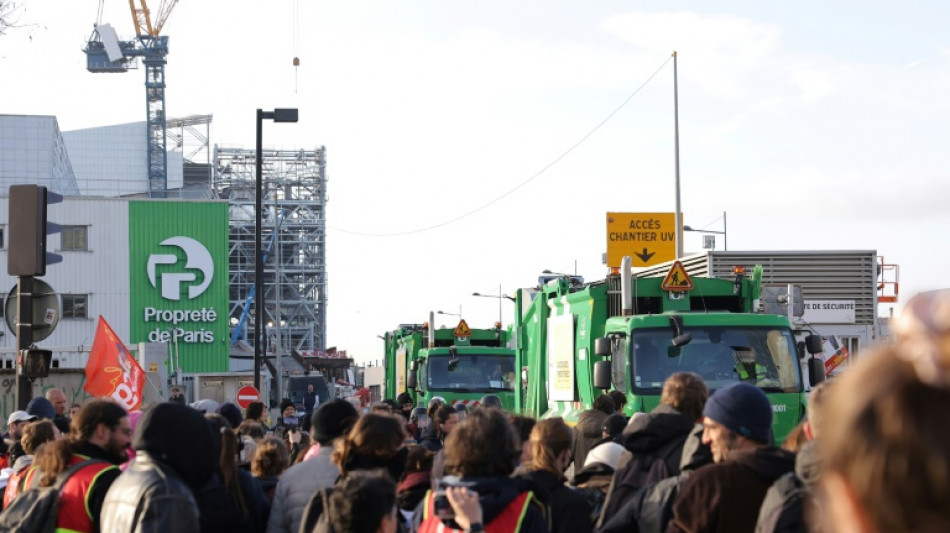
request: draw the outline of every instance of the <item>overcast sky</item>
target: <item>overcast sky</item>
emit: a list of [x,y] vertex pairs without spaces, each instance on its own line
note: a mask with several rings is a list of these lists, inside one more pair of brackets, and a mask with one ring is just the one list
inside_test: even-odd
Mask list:
[[[685,224],[718,231],[727,212],[729,250],[874,250],[900,267],[901,302],[918,291],[949,286],[940,267],[947,263],[950,123],[950,4],[934,0],[896,5],[879,1],[793,3],[750,1],[720,3],[675,1],[318,1],[180,0],[163,31],[169,38],[166,103],[168,117],[213,114],[212,143],[253,148],[255,108],[299,107],[299,124],[264,124],[264,145],[277,148],[327,147],[329,184],[328,224],[329,342],[362,361],[382,358],[382,342],[377,336],[401,323],[423,322],[430,310],[461,311],[471,327],[488,327],[499,318],[497,300],[470,296],[532,286],[543,269],[579,273],[592,280],[604,277],[605,212],[674,212],[673,50],[678,50],[681,193]],[[97,0],[24,0],[17,27],[0,38],[0,113],[55,115],[62,131],[144,120],[143,70],[111,75],[87,73],[82,49],[97,19]],[[104,18],[126,40],[134,33],[126,1],[106,0]],[[685,251],[701,251],[701,235],[686,233]],[[435,323],[455,326],[456,317],[440,317]],[[513,316],[506,301],[504,323]]]

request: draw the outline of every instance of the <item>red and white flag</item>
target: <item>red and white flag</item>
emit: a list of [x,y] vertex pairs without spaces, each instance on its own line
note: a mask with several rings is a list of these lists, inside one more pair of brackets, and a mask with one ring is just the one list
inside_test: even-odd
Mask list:
[[137,409],[141,404],[145,383],[145,373],[103,317],[99,315],[99,321],[93,345],[85,368],[86,378],[84,389],[92,396],[112,399],[129,411]]

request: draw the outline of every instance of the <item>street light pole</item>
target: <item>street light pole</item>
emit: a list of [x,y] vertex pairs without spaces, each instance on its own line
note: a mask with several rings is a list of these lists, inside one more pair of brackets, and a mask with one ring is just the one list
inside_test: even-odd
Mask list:
[[695,229],[687,225],[683,227],[683,232],[694,232],[710,234],[719,234],[723,235],[724,251],[728,251],[727,235],[726,213],[724,210],[723,215],[723,231],[710,230],[702,229]]
[[502,293],[502,287],[503,286],[499,285],[499,291],[497,296],[492,294],[484,294],[476,292],[471,294],[473,296],[480,297],[497,298],[499,302],[499,323],[503,323],[503,299],[508,299],[512,301],[516,301],[512,296],[506,295]]
[[294,108],[277,109],[269,112],[265,112],[260,109],[256,109],[256,142],[255,161],[256,165],[255,228],[255,304],[254,339],[255,343],[254,354],[254,387],[260,391],[260,369],[262,362],[262,350],[263,346],[262,331],[262,323],[264,319],[263,278],[264,264],[262,242],[262,200],[263,196],[262,173],[262,119],[270,119],[276,122],[298,122],[298,110]]

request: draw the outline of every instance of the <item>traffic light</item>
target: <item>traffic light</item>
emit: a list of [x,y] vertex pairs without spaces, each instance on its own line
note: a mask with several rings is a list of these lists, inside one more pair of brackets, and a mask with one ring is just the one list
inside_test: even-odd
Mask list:
[[8,274],[12,276],[45,276],[47,264],[60,262],[63,258],[57,254],[47,253],[46,234],[60,231],[59,225],[47,222],[47,204],[62,202],[62,195],[48,192],[46,186],[31,185],[11,185],[9,191],[9,219]]
[[42,377],[48,377],[52,361],[52,351],[38,348],[25,349],[20,351],[22,368],[22,374],[29,379],[34,379]]

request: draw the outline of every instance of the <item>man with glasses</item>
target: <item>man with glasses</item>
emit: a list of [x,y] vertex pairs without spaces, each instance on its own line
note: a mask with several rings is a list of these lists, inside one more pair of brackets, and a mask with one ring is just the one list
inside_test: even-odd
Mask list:
[[24,486],[29,487],[35,486],[46,487],[53,485],[58,474],[70,467],[85,461],[90,461],[71,476],[62,489],[56,530],[85,533],[99,531],[99,516],[106,493],[120,473],[117,465],[127,460],[126,449],[130,446],[132,432],[128,415],[124,409],[115,403],[103,400],[93,400],[83,407],[72,424],[71,431],[62,439],[48,443],[37,452],[31,471],[27,473]]

